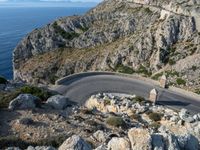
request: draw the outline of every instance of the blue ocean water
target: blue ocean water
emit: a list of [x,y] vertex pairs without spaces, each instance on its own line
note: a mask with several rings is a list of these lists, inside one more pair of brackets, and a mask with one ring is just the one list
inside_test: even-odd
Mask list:
[[0,7],[0,75],[5,77],[8,79],[12,79],[13,75],[12,62],[12,52],[15,47],[20,40],[27,34],[33,30],[33,29],[41,27],[48,23],[49,23],[58,18],[64,16],[76,15],[83,14],[88,11],[91,7],[26,7]]

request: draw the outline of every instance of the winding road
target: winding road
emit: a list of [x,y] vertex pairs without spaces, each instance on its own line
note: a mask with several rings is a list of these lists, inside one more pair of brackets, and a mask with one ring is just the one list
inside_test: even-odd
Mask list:
[[86,73],[76,74],[62,79],[58,81],[57,80],[57,85],[54,90],[64,95],[71,101],[81,105],[85,103],[85,102],[91,95],[104,92],[107,93],[118,93],[133,94],[147,98],[149,97],[149,92],[154,88],[156,88],[159,94],[158,95],[158,104],[167,105],[165,106],[171,107],[175,109],[185,108],[187,109],[192,113],[199,113],[200,111],[200,100],[187,96],[175,92],[170,90],[161,88],[157,85],[154,85],[145,81],[132,78],[123,76],[117,75],[114,73],[94,72],[90,72],[92,73]]

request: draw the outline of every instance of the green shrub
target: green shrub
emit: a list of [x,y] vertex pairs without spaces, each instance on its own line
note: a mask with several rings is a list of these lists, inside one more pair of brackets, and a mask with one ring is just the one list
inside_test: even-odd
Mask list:
[[181,78],[177,78],[176,83],[179,85],[186,85],[186,81]]
[[18,137],[12,136],[7,136],[5,137],[0,137],[0,146],[1,148],[14,147],[19,147],[23,149],[27,148],[27,147],[32,144],[25,142]]
[[58,80],[60,78],[55,75],[51,75],[50,77],[49,75],[49,79],[51,84],[55,84],[56,80]]
[[131,115],[130,118],[135,120],[139,120],[140,119],[140,115],[134,113],[134,114]]
[[153,123],[149,125],[149,127],[155,129],[153,130],[158,130],[159,127],[160,129],[160,123],[156,122],[153,122]]
[[140,103],[145,101],[145,98],[140,96],[136,96],[136,97],[132,99],[132,101],[139,102]]
[[173,76],[171,77],[177,76],[178,78],[179,74],[177,71],[166,71],[166,73],[168,77],[171,76]]
[[200,94],[200,89],[195,89],[195,93]]
[[78,28],[84,32],[88,31],[90,29],[87,27],[81,27],[83,26],[80,27]]
[[169,59],[168,63],[169,61],[169,65],[173,65],[177,63],[172,59]]
[[192,66],[192,70],[195,71],[197,70],[197,66]]
[[20,94],[20,92],[19,91],[16,91],[12,92],[0,92],[0,108],[8,108],[10,102]]
[[147,14],[149,14],[153,12],[149,9],[151,8],[146,8],[144,9]]
[[104,105],[111,105],[111,100],[109,99],[105,99],[104,101]]
[[59,135],[50,137],[46,139],[41,140],[32,144],[35,146],[48,146],[46,145],[51,146],[57,148],[61,145],[62,145],[63,142],[68,138],[69,138],[69,135],[63,134],[64,135]]
[[7,84],[8,82],[5,78],[0,76],[0,84]]
[[40,88],[32,86],[25,86],[19,89],[20,93],[29,94],[31,94],[38,97],[42,100],[45,101],[54,94],[52,94],[52,93],[45,89]]
[[117,127],[125,127],[126,125],[126,124],[122,118],[120,117],[112,116],[108,118],[107,117],[106,123],[112,126]]
[[115,68],[115,70],[121,73],[129,74],[133,74],[134,72],[134,70],[130,67],[122,65],[117,65]]
[[148,71],[146,67],[142,65],[140,65],[139,69],[135,72],[140,73],[145,75],[150,76],[152,75],[152,72]]
[[153,80],[158,80],[163,74],[163,72],[159,73],[158,73],[153,76],[152,77]]
[[149,114],[149,118],[154,121],[157,122],[155,121],[160,121],[162,117],[163,116],[159,113],[155,113],[153,112]]
[[83,108],[85,109],[81,109],[80,111],[82,114],[86,114],[91,115],[93,114],[93,110],[91,109]]
[[28,142],[24,141],[18,137],[14,136],[12,136],[0,137],[0,146],[1,148],[14,147],[18,147],[22,149],[26,149],[27,147],[31,145],[34,146],[52,146],[56,148],[58,148],[69,136],[65,134],[61,135],[55,136],[52,137],[48,137],[47,139],[45,139],[35,142]]
[[74,39],[74,38],[79,36],[79,34],[75,32],[67,32],[58,25],[57,22],[54,22],[53,26],[55,30],[56,33],[59,34],[64,38],[70,40]]

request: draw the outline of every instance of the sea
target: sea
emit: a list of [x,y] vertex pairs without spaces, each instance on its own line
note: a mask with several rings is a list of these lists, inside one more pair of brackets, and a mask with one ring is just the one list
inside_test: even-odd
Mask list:
[[58,18],[65,16],[76,15],[81,15],[85,13],[90,9],[91,9],[91,6],[85,7],[64,7],[60,6],[58,7],[51,5],[51,7],[47,7],[43,6],[37,7],[36,6],[32,7],[13,7],[15,6],[9,7],[9,5],[8,5],[4,7],[0,5],[0,76],[2,76],[8,79],[12,79],[13,78],[12,57],[12,53],[17,44],[21,41],[20,40],[30,32],[36,28],[39,28],[53,21]]

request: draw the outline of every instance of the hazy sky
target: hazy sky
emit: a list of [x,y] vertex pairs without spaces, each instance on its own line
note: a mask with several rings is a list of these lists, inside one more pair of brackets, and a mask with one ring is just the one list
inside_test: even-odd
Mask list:
[[[96,6],[96,4],[104,0],[0,0],[0,8],[3,7],[92,7]],[[68,3],[68,1],[75,2],[73,3]]]
[[[72,2],[101,2],[102,0],[71,0]],[[45,1],[64,1],[64,0],[45,0]],[[10,1],[9,0],[0,0],[0,2]],[[17,2],[18,0],[15,0]],[[34,0],[31,0],[33,2]],[[41,0],[41,1],[44,1],[44,0]],[[29,1],[29,0],[26,1]],[[19,0],[20,1],[20,0]]]

